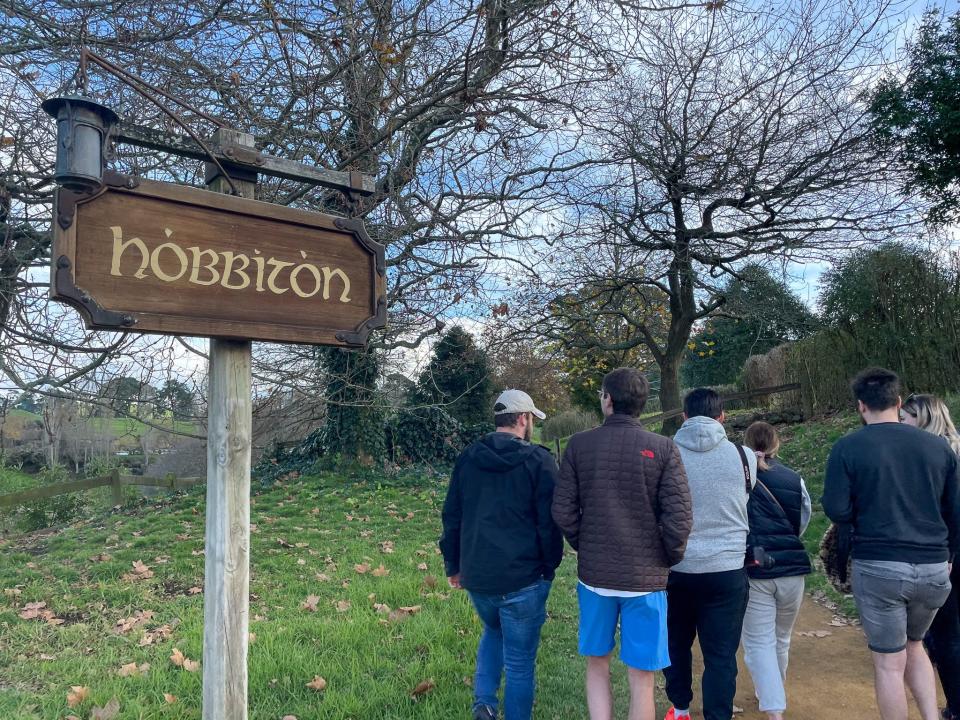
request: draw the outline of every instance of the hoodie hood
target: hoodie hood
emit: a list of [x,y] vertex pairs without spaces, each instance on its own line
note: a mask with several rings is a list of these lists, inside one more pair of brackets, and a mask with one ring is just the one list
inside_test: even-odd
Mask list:
[[721,423],[716,420],[703,416],[696,416],[685,421],[674,437],[674,441],[680,446],[694,452],[708,452],[716,447],[727,438],[725,429]]
[[535,446],[508,433],[500,432],[493,432],[482,437],[472,446],[470,462],[480,469],[495,472],[507,472],[528,460],[537,451]]

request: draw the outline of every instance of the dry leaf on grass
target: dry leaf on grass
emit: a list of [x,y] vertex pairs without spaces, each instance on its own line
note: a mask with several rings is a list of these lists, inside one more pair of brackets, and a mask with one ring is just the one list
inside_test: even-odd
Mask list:
[[430,568],[429,567],[426,563],[420,563],[417,565],[417,569],[421,571],[426,571]]
[[351,609],[351,605],[350,601],[346,600],[340,600],[335,603],[338,612],[345,612]]
[[390,570],[386,569],[382,563],[370,573],[376,577],[384,577],[390,574]]
[[370,563],[362,563],[360,564],[354,564],[354,570],[359,574],[363,574],[367,573],[370,569]]
[[135,662],[133,662],[121,666],[121,667],[118,671],[118,676],[123,677],[140,676],[146,673],[150,667],[150,663],[144,663],[139,665]]
[[138,646],[143,647],[153,644],[162,642],[168,639],[172,634],[173,626],[170,624],[164,624],[152,630],[146,631],[138,643]]
[[119,714],[120,706],[118,699],[114,697],[103,707],[95,707],[91,709],[90,720],[112,720]]
[[163,693],[164,700],[168,704],[174,704],[177,702],[177,698],[175,695],[168,693]]
[[310,612],[316,612],[318,603],[321,598],[316,595],[309,595],[301,605],[301,609],[307,610]]
[[276,542],[281,546],[279,547],[288,548],[294,548],[294,545],[290,543],[286,540],[282,538],[276,538]]
[[137,627],[146,623],[154,617],[154,611],[148,610],[136,610],[134,615],[128,618],[122,618],[118,620],[113,631],[119,634],[124,634]]
[[436,588],[437,584],[437,580],[433,575],[428,575],[423,578],[423,582],[426,587],[431,589]]
[[19,617],[26,620],[35,619],[44,621],[51,625],[59,625],[65,622],[63,619],[57,618],[52,610],[46,608],[46,602],[39,602],[27,603],[19,614]]
[[392,611],[389,605],[382,603],[376,603],[372,606],[376,612],[382,614],[388,614]]
[[330,581],[330,577],[323,573],[316,573],[315,576],[316,579],[321,582],[326,582]]
[[433,678],[421,681],[411,692],[411,699],[417,700],[436,687]]
[[190,672],[195,672],[199,669],[200,665],[199,661],[192,660],[188,658],[178,649],[174,648],[170,658],[171,662],[176,666],[181,667]]
[[292,715],[285,715],[280,719],[283,720],[298,720],[296,716]]
[[395,621],[404,619],[412,615],[417,613],[422,609],[420,605],[415,606],[401,607],[390,613],[388,617],[390,621]]
[[379,542],[379,547],[382,553],[391,554],[394,552],[394,541],[388,541]]
[[155,575],[151,569],[140,560],[132,562],[132,572],[123,575],[122,579],[132,582],[151,578]]
[[67,704],[69,708],[73,708],[85,702],[88,698],[90,692],[90,688],[85,686],[71,686],[71,691],[67,693]]
[[199,594],[203,592],[202,588],[198,586],[192,586],[194,587],[190,587],[187,591],[187,594],[192,595],[194,595]]
[[321,676],[315,675],[312,681],[306,684],[306,687],[311,689],[317,692],[321,692],[325,690],[327,686],[327,681]]

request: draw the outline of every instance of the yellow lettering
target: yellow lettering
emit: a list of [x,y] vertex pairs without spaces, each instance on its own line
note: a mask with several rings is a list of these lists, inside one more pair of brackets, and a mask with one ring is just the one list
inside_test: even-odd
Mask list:
[[[189,263],[186,253],[177,245],[171,242],[167,242],[160,245],[155,248],[151,256],[150,265],[151,269],[158,279],[167,282],[174,282],[184,276],[189,268]],[[161,269],[159,260],[161,252],[168,247],[174,254],[179,261],[181,266],[178,274],[174,275],[169,275]]]
[[[319,270],[312,264],[305,263],[297,266],[291,273],[290,280],[291,289],[301,298],[309,298],[318,293],[323,286],[324,282]],[[314,289],[309,293],[303,292],[297,280],[299,274],[302,270],[306,270],[313,274],[315,285]]]
[[323,300],[329,299],[329,294],[331,281],[334,276],[339,276],[343,282],[344,288],[339,299],[343,303],[350,302],[349,294],[350,288],[350,281],[347,275],[341,269],[336,268],[331,271],[330,268],[325,266],[322,269],[324,276],[324,283]]
[[149,251],[143,241],[135,237],[125,242],[122,239],[122,226],[111,226],[111,230],[113,235],[113,252],[111,268],[111,275],[116,276],[122,276],[120,269],[121,260],[124,252],[128,247],[132,245],[141,252],[141,257],[140,265],[138,269],[134,274],[134,278],[141,279],[146,277],[144,271],[149,262],[150,255]]
[[283,268],[292,266],[294,263],[291,262],[279,261],[271,257],[267,262],[267,264],[274,266],[268,278],[267,285],[271,292],[278,294],[283,294],[290,288],[279,288],[276,284],[276,279],[279,273]]
[[257,292],[264,292],[263,282],[264,278],[264,270],[265,260],[263,257],[259,257],[261,251],[254,249],[255,256],[252,259],[257,268],[256,283],[256,288]]
[[[213,285],[220,281],[220,273],[215,267],[219,260],[219,256],[217,252],[209,249],[201,251],[197,245],[187,248],[191,252],[193,257],[191,274],[189,280],[192,283],[202,285]],[[206,280],[201,280],[199,275],[202,268],[210,272],[210,279]],[[209,264],[203,264],[202,259],[205,255],[211,258]]]
[[[225,266],[223,272],[221,284],[224,288],[235,290],[240,290],[244,289],[250,285],[250,276],[245,272],[250,264],[249,258],[244,254],[235,254],[231,251],[223,251]],[[234,273],[242,277],[241,284],[230,284],[229,279]],[[243,266],[234,270],[233,265],[235,260],[242,260]]]

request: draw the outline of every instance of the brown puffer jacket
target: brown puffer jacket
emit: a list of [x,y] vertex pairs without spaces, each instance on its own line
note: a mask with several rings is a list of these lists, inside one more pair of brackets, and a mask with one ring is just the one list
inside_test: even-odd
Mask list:
[[645,430],[637,419],[622,414],[613,414],[600,427],[572,436],[564,453],[552,506],[552,515],[570,544],[578,553],[578,575],[583,584],[606,589],[641,592],[665,590],[669,567],[682,559],[693,521],[691,499],[686,476],[679,452],[672,440]]

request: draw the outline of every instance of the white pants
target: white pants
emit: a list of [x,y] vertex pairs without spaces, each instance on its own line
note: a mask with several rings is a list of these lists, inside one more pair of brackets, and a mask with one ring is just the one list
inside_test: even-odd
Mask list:
[[742,636],[745,663],[751,675],[762,712],[785,712],[786,705],[785,681],[792,630],[799,612],[804,593],[804,576],[792,576],[772,579],[750,579],[749,599],[743,625]]

